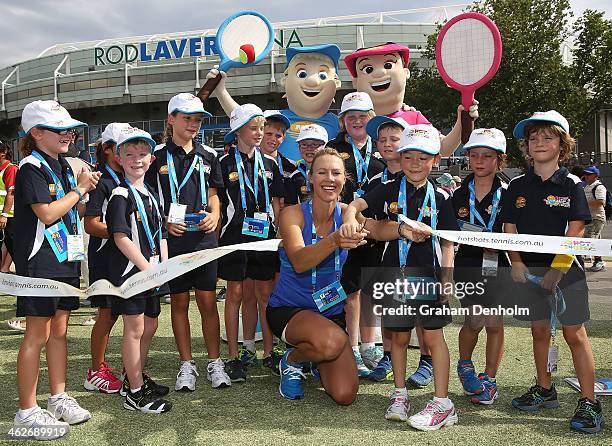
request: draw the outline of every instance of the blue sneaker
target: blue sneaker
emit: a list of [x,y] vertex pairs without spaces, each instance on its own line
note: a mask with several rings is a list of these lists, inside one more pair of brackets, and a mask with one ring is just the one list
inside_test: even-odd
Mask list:
[[552,384],[550,389],[546,389],[536,384],[529,389],[526,393],[519,397],[513,399],[512,402],[513,407],[526,412],[534,412],[538,411],[542,408],[549,409],[554,409],[560,406],[555,386]]
[[481,380],[483,390],[481,393],[471,397],[470,401],[475,404],[491,405],[498,398],[498,394],[496,382],[491,380],[489,376],[485,373],[478,374],[478,379]]
[[251,352],[250,350],[243,346],[242,345],[238,352],[239,356],[239,358],[244,367],[248,367],[257,364],[257,356],[256,352]]
[[393,373],[391,361],[390,357],[387,355],[383,355],[376,366],[371,372],[368,377],[370,380],[379,382],[385,380],[385,379],[389,380],[393,378]]
[[315,381],[320,381],[320,371],[319,371],[317,363],[311,362],[310,365],[310,372],[312,376]]
[[279,364],[279,368],[281,379],[280,378],[279,390],[280,394],[285,398],[289,400],[304,399],[304,392],[302,384],[302,380],[305,379],[301,364],[290,364],[287,360],[289,353],[294,349],[289,349],[283,356]]
[[354,347],[353,352],[356,363],[358,373],[358,377],[362,378],[366,378],[368,377],[370,373],[370,369],[365,365],[360,352],[359,349]]
[[433,366],[430,362],[420,358],[419,364],[416,371],[408,378],[408,383],[416,388],[423,388],[430,384],[433,379]]
[[599,399],[594,402],[586,398],[581,398],[578,402],[576,409],[570,423],[571,429],[586,433],[597,433],[601,431],[604,425],[604,421],[602,409]]
[[465,393],[467,395],[477,395],[482,393],[484,389],[483,384],[476,374],[474,366],[472,360],[459,360],[457,364],[457,372]]

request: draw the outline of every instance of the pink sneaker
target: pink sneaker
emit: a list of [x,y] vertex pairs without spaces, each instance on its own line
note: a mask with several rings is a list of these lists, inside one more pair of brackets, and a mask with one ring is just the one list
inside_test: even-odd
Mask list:
[[98,391],[102,393],[112,394],[120,391],[123,382],[117,378],[113,373],[113,370],[105,363],[103,363],[97,371],[93,371],[92,368],[88,369],[87,376],[84,382],[84,388],[89,391]]

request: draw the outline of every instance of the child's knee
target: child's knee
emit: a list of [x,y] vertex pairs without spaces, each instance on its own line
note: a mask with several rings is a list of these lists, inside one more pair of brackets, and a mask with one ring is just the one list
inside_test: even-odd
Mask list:
[[[394,347],[407,349],[410,339],[410,333],[412,332],[392,332],[392,344]],[[415,332],[414,335],[416,336]]]
[[588,337],[586,333],[584,326],[577,327],[563,327],[563,335],[566,342],[570,347],[575,347],[583,345],[588,341]]

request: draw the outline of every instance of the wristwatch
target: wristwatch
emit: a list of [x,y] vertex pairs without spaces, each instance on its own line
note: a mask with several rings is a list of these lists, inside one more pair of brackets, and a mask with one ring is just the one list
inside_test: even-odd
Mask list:
[[82,201],[83,199],[83,195],[76,186],[75,188],[71,189],[71,192],[73,192],[77,193],[79,197],[79,201]]

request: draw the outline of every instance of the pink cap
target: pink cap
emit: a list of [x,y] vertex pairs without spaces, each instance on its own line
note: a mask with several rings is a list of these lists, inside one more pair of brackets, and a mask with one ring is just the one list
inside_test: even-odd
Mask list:
[[361,48],[350,54],[345,57],[344,61],[352,77],[356,77],[356,62],[358,58],[370,55],[381,55],[391,53],[400,53],[405,67],[408,65],[410,57],[409,48],[403,45],[391,42],[385,44],[367,48]]

